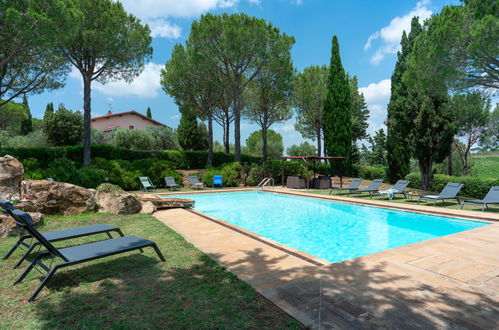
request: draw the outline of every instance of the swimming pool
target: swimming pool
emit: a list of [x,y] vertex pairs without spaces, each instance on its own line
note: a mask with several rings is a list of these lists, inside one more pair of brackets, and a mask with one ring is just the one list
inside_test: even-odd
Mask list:
[[262,192],[251,191],[247,192],[236,192],[178,195],[174,197],[189,198],[196,201],[195,209],[201,212],[275,241],[331,262],[338,262],[401,246],[488,225],[487,223],[450,218],[395,210],[301,197]]

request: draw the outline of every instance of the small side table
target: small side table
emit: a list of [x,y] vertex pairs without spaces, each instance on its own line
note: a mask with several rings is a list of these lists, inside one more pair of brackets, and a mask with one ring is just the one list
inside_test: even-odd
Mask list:
[[427,195],[423,193],[413,192],[409,192],[405,194],[407,195],[409,200],[412,200],[414,196],[415,197],[421,197]]

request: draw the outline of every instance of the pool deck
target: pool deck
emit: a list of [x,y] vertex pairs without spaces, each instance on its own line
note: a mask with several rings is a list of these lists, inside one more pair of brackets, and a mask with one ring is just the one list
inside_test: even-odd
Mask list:
[[304,324],[316,328],[324,329],[387,328],[444,328],[499,329],[499,214],[454,210],[424,206],[403,205],[376,201],[367,201],[344,197],[317,195],[277,188],[275,192],[365,204],[443,215],[489,220],[492,225],[405,246],[338,263],[330,263],[285,246],[193,210],[175,209],[160,211],[153,214],[160,220],[212,258],[252,286],[261,294]]

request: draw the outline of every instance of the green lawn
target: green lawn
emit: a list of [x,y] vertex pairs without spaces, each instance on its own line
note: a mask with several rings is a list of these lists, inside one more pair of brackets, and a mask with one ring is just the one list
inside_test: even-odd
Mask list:
[[[132,252],[71,267],[56,274],[34,303],[28,303],[27,298],[40,282],[40,275],[33,271],[21,284],[14,286],[12,284],[21,270],[11,268],[16,258],[0,261],[0,329],[27,328],[90,328],[95,329],[108,328],[125,329],[146,328],[150,329],[169,328],[234,328],[301,328],[300,324],[260,295],[255,290],[206,256],[176,233],[150,215],[131,215],[88,214],[72,217],[52,217],[45,220],[39,230],[46,231],[102,223],[120,226],[124,233],[155,240],[168,261],[162,263],[150,249],[142,253]],[[0,240],[0,254],[4,255],[18,238],[11,237]],[[69,242],[58,242],[57,246],[90,242],[93,238],[83,238]],[[13,257],[20,257],[19,250]],[[103,234],[97,239],[106,239]]]
[[[379,200],[381,201],[397,203],[413,205],[417,205],[418,197],[413,197],[413,199],[406,199],[401,195],[397,195],[392,201],[387,198],[383,199],[383,196],[377,195],[372,197],[372,200]],[[334,196],[338,195],[338,196],[346,197],[350,197],[354,199],[371,200],[368,193],[362,194],[350,194],[350,196],[347,196],[347,192],[343,191],[339,196],[338,191],[333,191]],[[456,200],[446,200],[445,202],[439,201],[437,202],[436,206],[451,209],[460,209],[460,205],[458,204]],[[329,195],[329,190],[316,190],[313,189],[309,190],[303,190],[300,192],[312,193],[316,194]],[[472,205],[468,204],[464,206],[464,210],[481,211],[481,205]],[[493,205],[484,211],[487,212],[499,213],[499,205]],[[416,191],[420,193],[434,194],[434,195],[439,193],[433,192],[424,192],[426,191],[410,188],[405,191]],[[387,190],[393,186],[389,184],[383,184],[379,190]],[[429,202],[421,202],[420,205],[433,206],[433,201]],[[464,198],[460,196],[460,199],[477,199],[475,198]],[[366,184],[371,181],[365,181],[364,184]],[[362,186],[361,189],[365,187]]]
[[473,157],[473,165],[471,169],[471,173],[473,176],[491,178],[496,178],[499,174],[499,156],[490,156],[486,157]]

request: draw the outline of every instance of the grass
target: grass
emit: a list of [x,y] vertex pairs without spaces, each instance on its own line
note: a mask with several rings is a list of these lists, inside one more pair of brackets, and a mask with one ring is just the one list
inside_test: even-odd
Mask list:
[[[378,195],[373,196],[371,199],[370,198],[368,193],[360,194],[351,194],[347,196],[347,191],[343,191],[339,196],[345,197],[350,197],[354,199],[370,200],[379,200],[380,201],[396,203],[412,205],[417,205],[418,197],[414,197],[411,199],[406,199],[401,195],[397,195],[391,200],[385,197]],[[445,202],[439,201],[437,202],[436,206],[451,209],[460,209],[460,204],[455,200],[446,200]],[[316,194],[329,195],[329,189],[325,190],[316,190],[312,189],[310,190],[302,190],[301,192],[311,193]],[[463,207],[464,210],[481,211],[481,205],[474,205],[468,204]],[[484,211],[486,212],[499,213],[499,205],[493,205]],[[406,191],[416,191],[419,193],[434,194],[432,195],[439,194],[436,192],[430,192],[411,188],[407,188]],[[383,184],[379,190],[387,190],[393,186],[389,184]],[[433,201],[428,202],[422,202],[418,205],[433,206]],[[364,179],[364,184],[361,189],[365,188],[370,181]],[[468,198],[460,196],[460,200],[467,199],[477,199],[475,198]],[[338,195],[339,191],[333,191],[334,196]]]
[[[71,217],[51,217],[46,219],[39,230],[48,231],[100,223],[119,226],[125,234],[144,237],[155,241],[167,259],[166,263],[160,261],[150,248],[142,253],[132,252],[70,267],[55,275],[34,303],[28,303],[27,298],[40,282],[40,275],[34,271],[19,285],[11,285],[21,270],[10,268],[22,252],[18,251],[9,259],[0,261],[0,329],[27,328],[66,328],[89,329],[112,328],[123,329],[146,328],[150,329],[169,328],[222,328],[227,329],[254,328],[301,328],[300,324],[260,295],[251,287],[198,250],[176,233],[150,215],[85,214]],[[59,247],[83,243],[106,238],[105,233],[100,236],[55,243]],[[0,254],[4,255],[17,239],[16,236],[0,240]]]
[[196,188],[182,187],[180,188],[172,191],[171,189],[161,188],[154,189],[149,191],[145,192],[142,190],[128,191],[129,193],[136,194],[151,194],[166,193],[185,192],[189,192],[210,191],[216,191],[230,189],[245,189],[257,188],[255,187],[233,187],[213,188],[209,187],[201,188]]
[[473,165],[471,169],[472,175],[477,177],[492,178],[497,177],[499,170],[499,156],[489,156],[485,157],[473,157]]

